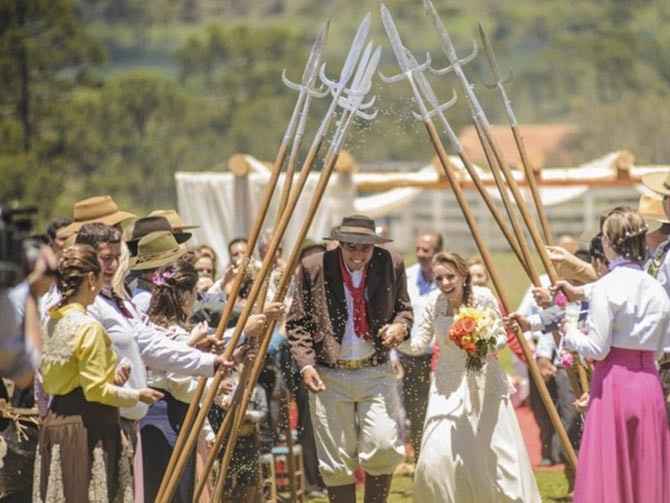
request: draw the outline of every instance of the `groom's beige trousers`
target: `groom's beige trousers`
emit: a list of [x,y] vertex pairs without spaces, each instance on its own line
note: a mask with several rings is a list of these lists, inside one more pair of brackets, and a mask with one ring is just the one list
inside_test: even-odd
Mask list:
[[310,408],[321,474],[326,486],[336,486],[354,483],[354,470],[359,466],[372,476],[392,474],[396,466],[404,459],[405,451],[400,434],[399,415],[400,405],[396,381],[389,363],[380,366],[357,369],[335,369],[319,366],[317,370],[326,387],[325,391],[316,394],[310,392]]

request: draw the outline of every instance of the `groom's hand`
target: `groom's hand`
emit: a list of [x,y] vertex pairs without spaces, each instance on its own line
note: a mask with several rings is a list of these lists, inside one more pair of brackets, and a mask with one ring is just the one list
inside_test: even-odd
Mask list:
[[311,366],[308,366],[303,369],[302,373],[303,381],[308,390],[314,393],[318,393],[326,390],[326,387],[315,368]]
[[382,341],[382,345],[386,348],[391,349],[396,347],[405,340],[407,333],[407,326],[402,323],[395,323],[386,325],[380,330],[380,334]]

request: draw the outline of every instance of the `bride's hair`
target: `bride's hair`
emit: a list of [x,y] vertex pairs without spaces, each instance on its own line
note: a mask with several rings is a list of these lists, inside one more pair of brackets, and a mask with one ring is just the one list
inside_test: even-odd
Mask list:
[[448,265],[453,267],[460,276],[464,277],[463,298],[463,304],[467,306],[472,306],[473,302],[472,281],[468,265],[465,259],[456,253],[448,252],[439,252],[434,256],[432,261],[433,265]]

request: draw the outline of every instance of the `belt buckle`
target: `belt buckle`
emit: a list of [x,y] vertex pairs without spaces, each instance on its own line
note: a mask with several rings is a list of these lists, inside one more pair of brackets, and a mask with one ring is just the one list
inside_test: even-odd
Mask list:
[[337,360],[336,365],[341,368],[352,370],[358,369],[362,368],[364,364],[367,359],[358,359],[356,360]]

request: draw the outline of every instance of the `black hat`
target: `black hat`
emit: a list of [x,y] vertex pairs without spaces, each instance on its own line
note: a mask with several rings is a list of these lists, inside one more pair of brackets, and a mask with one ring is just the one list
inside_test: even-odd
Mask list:
[[132,258],[137,255],[139,241],[144,237],[153,232],[167,231],[172,233],[179,244],[186,242],[191,237],[191,233],[179,232],[173,232],[172,228],[169,222],[166,218],[158,216],[147,216],[139,219],[135,221],[131,238],[127,243]]
[[325,238],[327,240],[334,240],[347,243],[366,244],[376,244],[387,243],[393,241],[377,234],[374,220],[364,215],[353,215],[348,217],[343,218],[341,225],[336,227],[331,231],[331,235]]

